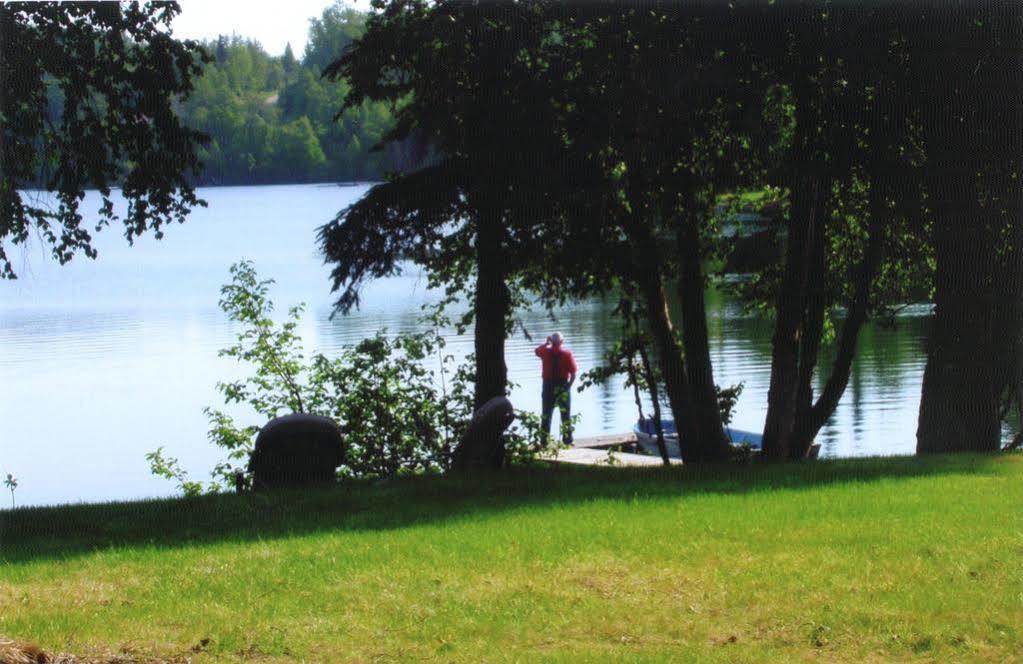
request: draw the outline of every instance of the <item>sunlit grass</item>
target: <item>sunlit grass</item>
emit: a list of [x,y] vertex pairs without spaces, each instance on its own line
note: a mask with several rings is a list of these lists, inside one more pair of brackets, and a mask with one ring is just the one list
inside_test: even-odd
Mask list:
[[207,638],[200,661],[261,659],[285,661],[458,660],[672,660],[715,661],[856,660],[1013,661],[1023,645],[1023,456],[872,459],[762,468],[643,470],[534,469],[478,479],[418,478],[304,493],[23,510],[3,514],[3,565],[0,569],[0,635],[33,640],[55,651],[182,655]]

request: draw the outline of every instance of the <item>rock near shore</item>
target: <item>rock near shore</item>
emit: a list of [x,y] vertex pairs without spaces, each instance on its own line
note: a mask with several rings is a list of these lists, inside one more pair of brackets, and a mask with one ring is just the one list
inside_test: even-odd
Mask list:
[[501,469],[505,459],[504,432],[514,420],[514,409],[509,399],[505,397],[495,397],[487,402],[477,410],[469,426],[455,450],[452,459],[452,470],[458,472],[474,469]]
[[257,436],[248,469],[253,473],[253,490],[313,486],[333,483],[336,479],[336,469],[344,460],[343,438],[337,423],[328,417],[306,414],[290,414],[273,419],[262,428]]

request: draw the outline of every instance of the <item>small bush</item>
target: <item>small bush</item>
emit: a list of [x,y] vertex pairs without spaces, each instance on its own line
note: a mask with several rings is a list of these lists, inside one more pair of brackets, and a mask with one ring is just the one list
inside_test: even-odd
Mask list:
[[447,372],[454,358],[442,355],[444,339],[432,332],[389,337],[383,332],[344,349],[335,359],[318,352],[306,359],[296,332],[304,306],[291,307],[283,324],[272,320],[274,305],[267,294],[273,280],[260,280],[251,262],[244,261],[231,266],[232,281],[221,289],[220,307],[240,329],[235,344],[219,352],[221,356],[234,358],[251,366],[254,372],[244,379],[216,384],[226,405],[247,405],[255,414],[257,422],[241,425],[225,409],[210,407],[204,409],[210,423],[208,440],[227,451],[227,457],[213,469],[212,480],[205,488],[198,482],[190,481],[175,459],[164,455],[162,448],[147,455],[153,473],[176,481],[187,495],[220,490],[239,483],[238,474],[248,474],[247,463],[261,424],[285,413],[309,413],[333,418],[344,433],[346,455],[338,474],[347,477],[387,476],[443,470],[447,467],[454,442],[470,412],[466,401],[472,390],[464,383],[473,373],[460,367],[450,384],[426,366],[429,359],[437,356],[442,374]]
[[[210,422],[208,440],[227,451],[227,457],[214,468],[211,481],[205,485],[189,479],[176,460],[159,449],[146,455],[154,474],[176,481],[186,496],[252,484],[247,467],[257,433],[265,422],[286,413],[306,413],[330,417],[339,424],[344,436],[345,457],[338,473],[343,477],[381,477],[443,471],[450,465],[451,453],[472,417],[473,360],[456,367],[452,356],[444,354],[445,340],[434,331],[389,337],[384,331],[346,348],[335,359],[318,352],[306,359],[296,330],[305,306],[290,307],[285,322],[274,322],[269,289],[274,280],[260,280],[251,262],[243,261],[231,266],[232,281],[221,289],[220,307],[240,329],[234,345],[220,351],[221,357],[231,357],[252,367],[254,373],[241,380],[217,383],[225,405],[244,405],[254,412],[256,421],[242,425],[224,409],[207,407],[204,411]],[[520,411],[505,441],[510,463],[527,463],[552,446],[539,430],[539,417]],[[427,368],[435,357],[438,370]]]

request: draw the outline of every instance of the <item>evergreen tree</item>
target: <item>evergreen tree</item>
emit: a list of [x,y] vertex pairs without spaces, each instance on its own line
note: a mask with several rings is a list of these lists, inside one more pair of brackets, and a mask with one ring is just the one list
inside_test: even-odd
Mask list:
[[219,35],[216,40],[215,55],[215,61],[218,66],[222,66],[226,63],[228,55],[227,53],[228,41],[228,37],[224,35]]
[[290,42],[288,42],[282,57],[282,64],[285,72],[290,74],[299,65],[294,55]]

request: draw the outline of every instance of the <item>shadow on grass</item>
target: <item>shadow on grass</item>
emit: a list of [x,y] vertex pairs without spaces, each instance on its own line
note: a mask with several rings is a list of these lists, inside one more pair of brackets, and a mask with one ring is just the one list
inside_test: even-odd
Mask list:
[[[866,458],[777,465],[652,468],[602,468],[574,466],[539,466],[470,477],[434,476],[350,482],[331,488],[258,494],[227,494],[202,497],[17,509],[0,513],[0,560],[9,564],[44,559],[64,558],[108,548],[138,546],[175,547],[232,541],[245,541],[332,531],[380,530],[480,516],[525,506],[564,505],[589,500],[676,497],[805,489],[840,483],[861,483],[890,479],[969,474],[994,474],[1006,471],[1005,455],[959,455],[955,456]],[[1023,458],[1017,454],[1011,465]]]

